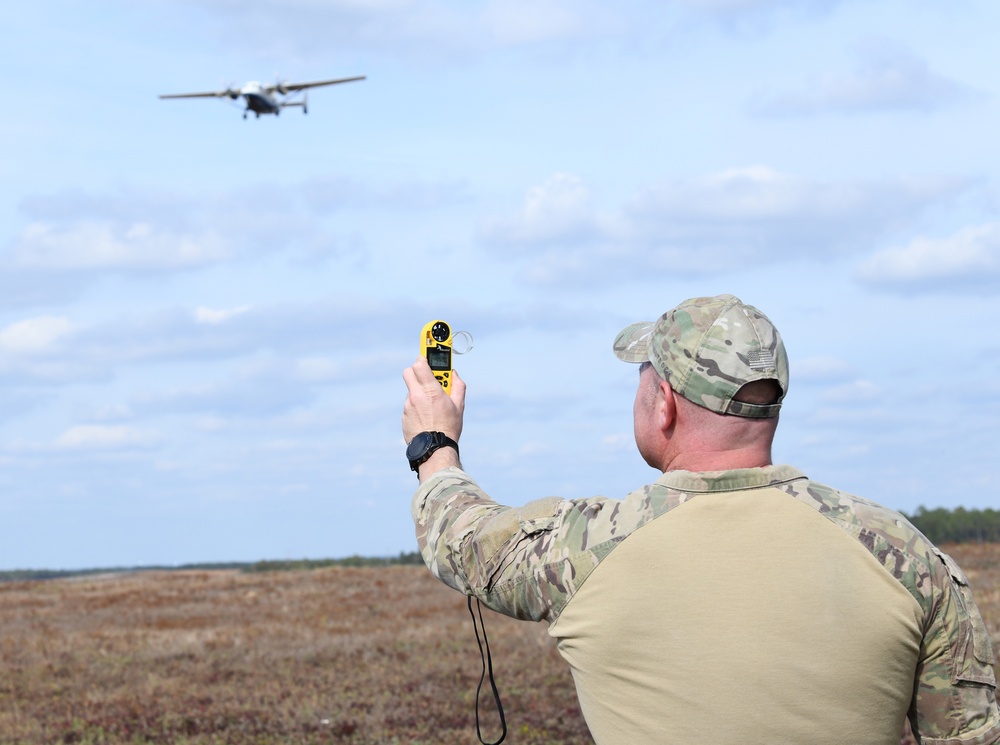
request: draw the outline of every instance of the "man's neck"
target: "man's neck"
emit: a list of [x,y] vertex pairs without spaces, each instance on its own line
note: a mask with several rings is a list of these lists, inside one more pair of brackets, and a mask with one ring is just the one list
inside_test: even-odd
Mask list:
[[662,471],[683,470],[697,472],[726,470],[764,467],[772,464],[770,451],[762,452],[756,447],[742,450],[720,451],[690,451],[679,454],[668,462]]

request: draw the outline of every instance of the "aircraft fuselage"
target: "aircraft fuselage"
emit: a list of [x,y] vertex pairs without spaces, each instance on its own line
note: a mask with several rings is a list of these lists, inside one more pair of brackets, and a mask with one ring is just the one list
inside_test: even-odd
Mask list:
[[246,103],[247,111],[253,111],[258,117],[262,114],[279,114],[281,107],[279,101],[274,97],[268,94],[258,82],[250,82],[244,86],[240,92]]
[[280,111],[280,107],[276,100],[263,93],[245,93],[244,97],[247,105],[247,109],[258,114],[276,114]]

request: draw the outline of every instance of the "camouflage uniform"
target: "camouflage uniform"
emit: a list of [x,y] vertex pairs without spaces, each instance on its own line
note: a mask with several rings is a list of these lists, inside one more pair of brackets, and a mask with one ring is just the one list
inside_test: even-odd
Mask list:
[[[547,621],[572,669],[585,716],[597,742],[732,742],[897,743],[905,715],[922,743],[991,745],[1000,742],[1000,714],[996,705],[993,646],[961,569],[899,514],[866,500],[814,482],[789,465],[713,472],[672,471],[622,499],[548,497],[515,509],[495,503],[461,468],[446,468],[423,483],[411,503],[419,547],[430,570],[448,585],[513,618]],[[654,322],[629,326],[615,339],[615,355],[628,362],[649,362],[679,395],[723,415],[775,417],[788,385],[787,358],[778,332],[761,312],[731,296],[691,299]],[[751,658],[758,643],[809,657],[813,639],[825,644],[811,671],[784,660],[737,677],[738,689],[708,686],[705,690],[750,700],[764,714],[744,713],[747,721],[718,725],[710,721],[719,701],[705,701],[683,688],[687,680],[717,674],[697,668],[705,649],[663,646],[663,638],[677,630],[670,618],[673,607],[684,606],[683,579],[688,574],[719,589],[698,590],[712,613],[732,613],[719,645]],[[576,636],[591,613],[603,614],[601,592],[617,602],[616,586],[634,572],[645,583],[609,625],[620,624],[624,635],[635,617],[655,613],[621,649],[632,655],[636,646],[674,650],[638,684],[626,682],[643,656],[601,662],[615,670],[584,671]],[[780,618],[770,599],[787,573],[795,593],[809,596],[815,587],[833,595],[832,604],[807,596],[794,609],[803,623],[781,634],[754,626],[743,608],[763,608],[762,617]],[[639,724],[626,708],[663,677],[680,686],[646,703],[686,722],[648,720]],[[760,405],[736,399],[742,385],[757,380],[775,380],[781,388],[778,400]],[[794,688],[809,685],[806,672],[818,680],[822,708]],[[842,655],[855,666],[843,680],[824,671]],[[633,687],[616,704],[604,700],[622,680]],[[869,699],[893,707],[891,717],[863,710]],[[849,604],[855,595],[868,605],[839,612],[837,602]],[[844,700],[855,701],[861,695],[860,711],[838,711]],[[733,555],[717,543],[730,540],[741,546]],[[881,666],[893,670],[893,677],[878,679]],[[879,626],[882,612],[900,617]],[[879,628],[866,635],[866,617]],[[772,718],[788,729],[769,730]],[[791,553],[781,546],[800,541]]]
[[858,541],[910,594],[922,609],[925,634],[917,663],[910,718],[914,733],[925,743],[973,743],[984,745],[1000,742],[1000,716],[994,696],[995,683],[991,642],[961,569],[898,514],[873,503],[814,482],[791,466],[699,473],[672,471],[621,500],[598,497],[570,500],[548,497],[515,509],[497,504],[460,468],[443,469],[419,489],[412,502],[418,542],[425,561],[433,573],[452,588],[479,598],[490,608],[518,619],[555,622],[598,565],[633,533],[651,520],[669,519],[670,511],[690,500],[704,499],[706,495],[772,486],[811,509]]

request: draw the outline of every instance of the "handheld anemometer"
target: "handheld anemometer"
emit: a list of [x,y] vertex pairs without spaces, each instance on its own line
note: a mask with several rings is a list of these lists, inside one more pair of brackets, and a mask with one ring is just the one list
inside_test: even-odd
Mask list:
[[451,395],[453,336],[450,326],[442,320],[435,320],[426,324],[421,333],[421,345],[420,354],[426,357],[431,369],[447,394]]

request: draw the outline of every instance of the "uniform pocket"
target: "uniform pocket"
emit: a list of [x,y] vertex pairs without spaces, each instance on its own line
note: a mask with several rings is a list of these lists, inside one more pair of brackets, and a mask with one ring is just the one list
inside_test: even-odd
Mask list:
[[966,683],[981,684],[996,688],[996,680],[993,667],[995,659],[991,640],[983,619],[975,603],[965,573],[951,557],[935,547],[934,550],[949,572],[952,583],[952,594],[957,610],[958,636],[953,683],[957,684]]

